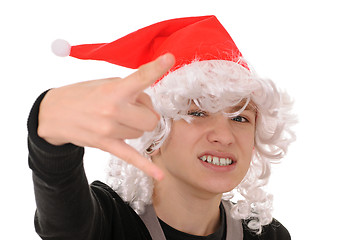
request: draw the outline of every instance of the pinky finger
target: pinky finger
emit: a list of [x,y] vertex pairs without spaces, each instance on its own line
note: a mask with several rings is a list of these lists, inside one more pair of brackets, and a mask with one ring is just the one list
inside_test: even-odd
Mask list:
[[106,151],[125,161],[139,169],[149,176],[150,176],[159,181],[163,179],[164,175],[163,171],[161,169],[148,159],[144,157],[137,151],[133,148],[121,140],[112,139],[106,143],[106,147],[102,149]]

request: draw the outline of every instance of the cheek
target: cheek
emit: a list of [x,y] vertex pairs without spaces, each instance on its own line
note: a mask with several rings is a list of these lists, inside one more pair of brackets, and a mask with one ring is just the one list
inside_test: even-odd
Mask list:
[[249,149],[253,150],[255,143],[255,136],[254,131],[250,130],[249,130],[241,132],[237,136],[237,140],[240,146],[245,149]]
[[248,168],[253,156],[255,143],[254,138],[254,134],[251,132],[243,132],[243,134],[239,135],[237,139],[238,144],[238,148],[241,154],[243,160],[244,168]]
[[174,122],[168,138],[166,141],[169,143],[171,142],[177,144],[184,145],[188,143],[188,141],[192,141],[196,140],[199,135],[200,137],[200,132],[202,131],[200,127],[195,125],[196,124],[190,124],[182,120],[179,121],[175,122]]
[[179,155],[180,153],[181,155],[184,150],[185,149],[190,149],[191,147],[197,139],[198,134],[197,133],[197,129],[192,128],[192,125],[191,125],[187,123],[179,122],[175,122],[173,125],[171,130],[167,138],[162,145],[160,149],[161,152],[169,157],[170,155],[175,154]]

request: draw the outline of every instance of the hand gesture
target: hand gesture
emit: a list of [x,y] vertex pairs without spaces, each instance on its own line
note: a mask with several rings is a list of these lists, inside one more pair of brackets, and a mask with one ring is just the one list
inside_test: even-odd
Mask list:
[[38,135],[53,145],[61,145],[67,143],[71,143],[80,146],[94,147],[108,152],[124,160],[145,172],[147,174],[158,180],[163,177],[163,172],[154,164],[142,156],[134,149],[125,143],[124,139],[138,138],[146,131],[152,131],[157,125],[160,118],[157,112],[153,108],[151,100],[149,96],[142,91],[148,87],[167,72],[174,63],[174,57],[170,54],[165,54],[154,61],[140,67],[139,70],[123,79],[116,78],[96,80],[78,83],[50,90],[44,98],[40,106],[39,117]]

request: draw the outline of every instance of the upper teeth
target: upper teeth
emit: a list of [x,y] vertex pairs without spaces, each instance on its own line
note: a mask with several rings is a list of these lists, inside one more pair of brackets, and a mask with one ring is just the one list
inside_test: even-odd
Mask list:
[[209,155],[205,155],[200,158],[200,159],[205,162],[206,160],[209,163],[216,165],[223,166],[229,165],[233,163],[233,161],[229,158],[221,158]]

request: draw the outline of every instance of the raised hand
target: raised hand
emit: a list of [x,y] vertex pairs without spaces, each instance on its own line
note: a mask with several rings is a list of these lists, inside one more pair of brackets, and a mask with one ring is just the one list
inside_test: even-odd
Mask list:
[[125,143],[123,139],[128,139],[140,137],[146,131],[152,131],[156,126],[160,118],[156,111],[153,109],[151,99],[143,91],[168,71],[174,63],[174,57],[170,54],[165,54],[154,61],[140,67],[139,70],[123,79],[116,78],[96,80],[78,83],[50,90],[44,98],[40,106],[39,118],[38,135],[53,145],[59,145],[70,143],[80,146],[94,147],[108,152],[122,159],[135,166],[154,178],[158,180],[162,179],[163,175],[162,171],[154,164],[142,156],[134,149]]

